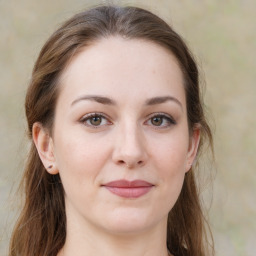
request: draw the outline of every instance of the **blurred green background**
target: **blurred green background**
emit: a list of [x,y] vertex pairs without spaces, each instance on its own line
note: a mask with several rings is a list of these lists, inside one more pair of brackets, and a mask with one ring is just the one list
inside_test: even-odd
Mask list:
[[[217,0],[138,0],[136,1],[113,1],[117,3],[135,5],[148,8],[158,14],[176,29],[185,39],[196,56],[202,72],[202,80],[206,80],[206,103],[211,111],[209,117],[215,125],[215,138],[216,170],[209,170],[216,173],[213,189],[213,199],[209,214],[216,245],[217,256],[255,256],[256,232],[256,154],[256,18],[256,0],[229,0],[225,1]],[[24,158],[27,152],[26,127],[23,108],[25,92],[34,62],[43,43],[62,21],[69,17],[74,13],[94,4],[100,3],[103,1],[61,0],[52,1],[48,0],[41,1],[31,0],[0,0],[0,96],[0,134],[1,138],[0,153],[0,255],[5,256],[11,229],[15,218],[13,200],[10,194],[15,188],[23,170]],[[210,200],[209,194],[206,198]]]

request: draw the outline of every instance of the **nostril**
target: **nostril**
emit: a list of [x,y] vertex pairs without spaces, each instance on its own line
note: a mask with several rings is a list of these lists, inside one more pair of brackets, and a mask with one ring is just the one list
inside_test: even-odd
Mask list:
[[125,160],[120,160],[116,162],[118,163],[116,164],[123,165],[124,165],[128,167],[128,168],[132,168],[136,166],[139,166],[143,165],[144,161],[141,160],[137,162],[136,161],[132,163],[133,162],[123,161]]

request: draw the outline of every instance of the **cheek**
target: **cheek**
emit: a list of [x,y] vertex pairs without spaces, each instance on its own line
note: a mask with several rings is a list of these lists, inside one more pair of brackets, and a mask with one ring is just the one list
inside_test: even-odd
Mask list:
[[159,208],[165,209],[164,213],[168,214],[175,204],[179,196],[184,182],[185,174],[184,160],[185,160],[184,156],[179,155],[177,151],[170,150],[172,151],[166,151],[166,157],[161,159],[162,165],[163,166],[159,166],[158,170],[162,170],[158,172],[159,178],[160,197],[159,200]]
[[162,142],[162,143],[155,151],[155,169],[157,170],[159,179],[159,184],[161,188],[162,194],[163,203],[170,201],[170,206],[172,207],[179,195],[183,184],[186,171],[186,167],[188,148],[188,137],[184,136],[184,133],[180,135],[176,132],[175,136],[171,136]]
[[173,195],[177,193],[175,191],[179,192],[182,186],[184,179],[186,158],[185,151],[180,151],[177,149],[175,150],[166,150],[164,155],[161,156],[160,161],[158,161],[159,165],[157,169],[159,170],[160,181],[163,185],[163,189],[169,194]]
[[188,137],[184,136],[184,133],[180,135],[179,133],[176,133],[171,136],[167,137],[158,144],[155,143],[153,144],[158,146],[152,148],[152,152],[155,156],[156,161],[155,163],[160,166],[156,169],[163,170],[161,171],[164,176],[169,176],[176,175],[176,173],[184,172],[185,170],[186,163],[188,152],[188,141],[189,141]]
[[56,163],[59,170],[60,175],[64,184],[66,180],[66,182],[76,184],[74,187],[86,185],[96,182],[96,179],[103,167],[108,157],[109,146],[105,143],[99,143],[91,138],[90,137],[86,137],[82,134],[75,133],[75,135],[66,133],[64,137],[62,133],[56,136],[55,145],[55,153]]

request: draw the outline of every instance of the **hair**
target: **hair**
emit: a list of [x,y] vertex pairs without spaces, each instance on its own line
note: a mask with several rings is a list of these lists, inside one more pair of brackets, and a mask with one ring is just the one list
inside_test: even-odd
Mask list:
[[[99,40],[115,36],[119,36],[128,39],[141,39],[155,43],[167,49],[176,57],[183,74],[185,95],[186,95],[187,115],[189,131],[192,132],[196,125],[200,125],[201,135],[198,155],[202,150],[202,146],[207,143],[212,149],[212,134],[203,110],[203,103],[199,86],[199,74],[197,66],[193,57],[183,40],[165,21],[148,11],[137,7],[124,7],[107,5],[93,8],[77,14],[63,24],[48,40],[43,47],[33,69],[31,81],[27,92],[25,104],[29,138],[32,139],[32,127],[35,122],[39,122],[51,132],[53,126],[56,103],[60,89],[58,81],[61,74],[74,56],[83,48],[90,45]],[[59,175],[50,175],[45,169],[38,154],[35,146],[32,142],[20,188],[24,191],[24,205],[13,232],[10,245],[9,256],[56,256],[65,243],[66,235],[66,222],[64,192]],[[195,173],[197,166],[193,166],[185,176],[183,187],[178,199],[168,217],[167,246],[170,252],[176,256],[205,256],[213,255],[213,243],[211,233],[206,231],[208,226],[201,205],[198,186],[195,177]]]

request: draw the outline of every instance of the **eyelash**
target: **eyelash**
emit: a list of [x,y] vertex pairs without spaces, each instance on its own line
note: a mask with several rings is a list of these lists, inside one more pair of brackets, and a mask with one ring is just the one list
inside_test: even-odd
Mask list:
[[[148,124],[154,126],[155,129],[164,129],[169,127],[173,125],[176,125],[177,123],[174,118],[169,115],[168,115],[164,113],[155,113],[150,116],[149,117],[145,123],[151,122],[151,124]],[[160,118],[164,121],[162,122],[166,122],[165,126],[164,124],[163,126],[162,123],[158,126],[159,125],[153,125],[152,122],[153,118]]]
[[[151,125],[156,129],[162,129],[167,128],[173,125],[176,125],[177,123],[171,116],[164,113],[155,113],[151,115],[150,115],[148,119],[143,123],[147,125]],[[107,126],[112,124],[112,123],[106,115],[102,113],[94,112],[96,113],[91,113],[87,114],[80,119],[80,122],[89,127],[91,127],[97,129],[102,127],[103,126]],[[157,125],[152,124],[153,117],[154,118],[161,118],[163,122],[165,122],[168,124],[162,125],[162,122],[159,126]],[[92,118],[96,118],[94,117],[101,118],[101,121],[99,125],[94,125],[91,123],[92,119]],[[101,124],[103,119],[106,123],[105,124]],[[148,122],[151,122],[151,124],[148,124]]]
[[[88,114],[87,114],[80,119],[80,122],[89,127],[95,128],[95,129],[99,128],[103,126],[111,125],[112,123],[107,116],[102,113],[90,113]],[[91,123],[86,123],[92,121],[92,118],[96,118],[95,117],[99,118],[106,120],[106,124],[102,125],[103,124],[98,125],[94,125]]]

